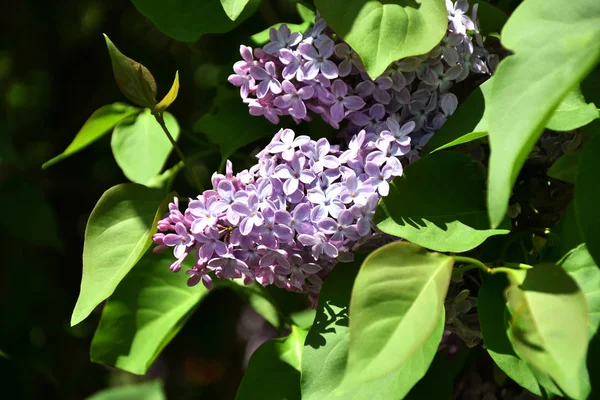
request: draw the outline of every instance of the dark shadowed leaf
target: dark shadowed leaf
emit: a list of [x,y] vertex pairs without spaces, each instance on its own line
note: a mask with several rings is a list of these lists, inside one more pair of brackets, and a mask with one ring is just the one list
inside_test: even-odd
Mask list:
[[548,169],[547,174],[549,177],[570,183],[575,183],[578,171],[579,162],[581,154],[582,153],[578,150],[570,152],[564,154],[554,162],[552,166]]
[[167,202],[173,200],[173,195],[164,196],[162,191],[135,184],[120,184],[106,191],[96,205],[88,220],[85,235],[83,255],[83,271],[80,294],[71,319],[71,326],[76,325],[87,317],[97,305],[111,295],[125,276],[142,256],[151,244],[151,236],[156,230],[156,224],[166,209]]
[[574,0],[566,7],[557,7],[555,3],[545,0],[529,0],[522,3],[512,15],[502,31],[502,44],[516,53],[501,62],[494,76],[494,87],[490,98],[488,119],[491,150],[489,169],[488,203],[490,220],[493,227],[498,226],[505,217],[512,190],[520,170],[554,111],[570,90],[582,81],[594,67],[600,58],[600,1]]
[[156,25],[162,32],[175,39],[186,42],[193,42],[199,39],[204,33],[224,33],[233,29],[255,12],[261,0],[250,0],[244,10],[235,21],[231,20],[223,8],[220,0],[180,0],[176,2],[166,3],[160,0],[131,0],[136,8]]
[[439,43],[447,30],[447,10],[443,0],[395,0],[387,1],[375,0],[371,1],[357,0],[316,0],[315,3],[319,12],[331,28],[345,40],[360,56],[365,66],[367,72],[373,79],[381,75],[391,62],[406,57],[420,55],[426,53]]
[[500,32],[502,28],[508,19],[508,15],[495,6],[482,1],[478,2],[472,2],[472,4],[478,3],[477,18],[479,21],[479,29],[482,34],[486,35],[490,33]]
[[438,251],[464,252],[475,248],[490,236],[509,233],[509,229],[490,229],[485,206],[485,179],[483,171],[479,165],[464,154],[449,152],[439,152],[424,158],[408,166],[401,177],[395,178],[392,182],[389,195],[382,198],[377,209],[374,221],[383,232],[406,239],[422,246]]
[[140,111],[139,109],[122,103],[114,103],[102,107],[93,113],[84,124],[71,143],[62,153],[43,164],[42,168],[47,168],[65,158],[85,148],[111,130],[121,121],[126,118],[134,115]]
[[220,103],[216,113],[204,115],[194,126],[194,131],[203,133],[208,137],[210,141],[220,146],[223,161],[225,160],[238,149],[259,139],[267,136],[271,136],[277,131],[277,127],[270,123],[264,117],[257,117],[249,115],[247,106],[237,98],[232,100],[228,100]]
[[142,383],[135,385],[130,385],[115,387],[103,390],[87,398],[87,400],[136,400],[140,399],[149,400],[166,400],[166,397],[163,391],[162,383],[159,381]]
[[131,101],[136,105],[153,109],[156,104],[156,99],[157,89],[155,79],[146,67],[121,53],[108,37],[104,35],[113,67],[113,72],[118,86],[121,92]]
[[598,207],[598,200],[600,197],[600,185],[598,179],[600,175],[600,135],[595,135],[584,147],[582,151],[575,187],[575,197],[574,201],[576,214],[578,218],[578,225],[584,237],[589,251],[596,262],[600,266],[600,207]]
[[507,334],[507,321],[508,311],[506,301],[504,297],[504,291],[509,285],[508,279],[502,275],[487,276],[479,291],[477,302],[478,313],[484,346],[499,368],[517,383],[531,392],[538,395],[542,395],[542,390],[535,376],[527,362],[520,359],[513,349]]
[[308,331],[292,325],[292,331],[288,337],[269,340],[256,350],[250,359],[248,367],[237,393],[236,400],[252,400],[256,399],[267,400],[297,400],[301,399],[300,390],[300,373],[303,344]]

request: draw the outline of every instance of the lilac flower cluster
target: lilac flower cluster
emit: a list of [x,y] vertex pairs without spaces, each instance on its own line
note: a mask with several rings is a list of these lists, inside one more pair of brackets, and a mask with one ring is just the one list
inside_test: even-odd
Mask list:
[[[497,56],[490,54],[483,46],[476,19],[477,5],[472,8],[472,19],[467,16],[469,5],[467,0],[446,1],[449,22],[447,33],[439,45],[423,56],[406,58],[393,63],[382,75],[373,80],[365,73],[361,60],[354,51],[328,28],[326,22],[318,16],[313,27],[304,33],[293,32],[284,24],[270,32],[270,42],[262,48],[254,49],[241,45],[242,60],[234,64],[234,74],[229,76],[230,83],[239,87],[242,100],[248,104],[250,114],[263,116],[276,125],[281,115],[289,115],[297,122],[311,119],[311,115],[316,114],[337,130],[343,121],[345,126],[341,134],[347,140],[364,128],[368,136],[376,135],[386,128],[387,121],[392,117],[401,125],[413,121],[415,125],[411,133],[413,149],[408,156],[410,162],[418,157],[418,151],[444,123],[457,107],[457,97],[449,91],[455,83],[465,80],[470,73],[490,74],[497,63]],[[474,32],[474,38],[468,32]]]
[[290,129],[279,130],[269,145],[258,155],[258,165],[234,175],[228,161],[226,175],[214,174],[212,180],[214,189],[206,191],[195,199],[191,199],[186,210],[181,213],[177,198],[169,207],[169,213],[158,224],[159,232],[153,238],[159,252],[172,246],[176,259],[169,268],[174,271],[180,270],[182,263],[191,253],[195,254],[195,266],[186,273],[191,275],[187,284],[194,285],[201,281],[210,289],[212,285],[211,271],[219,278],[243,278],[247,283],[255,280],[263,285],[274,284],[288,290],[312,294],[314,299],[325,277],[338,261],[350,261],[355,248],[374,236],[371,223],[379,198],[389,193],[389,180],[402,173],[402,165],[397,157],[410,151],[410,141],[406,136],[396,137],[395,132],[412,129],[414,121],[398,128],[396,121],[390,120],[391,128],[383,131],[378,141],[368,141],[364,130],[351,140],[348,150],[342,151],[323,138],[315,141],[306,136],[298,136]]
[[273,284],[291,291],[306,293],[315,301],[323,281],[337,262],[351,261],[356,248],[378,237],[371,223],[379,199],[389,193],[389,182],[403,171],[402,160],[414,158],[429,135],[436,131],[457,106],[457,98],[448,91],[454,82],[464,79],[470,72],[489,73],[485,50],[472,42],[467,30],[477,32],[476,23],[464,15],[469,5],[463,0],[448,2],[449,14],[448,35],[429,55],[401,60],[395,63],[380,77],[373,81],[364,72],[359,58],[346,44],[335,39],[322,19],[317,18],[315,25],[304,34],[290,32],[286,26],[271,31],[271,41],[262,50],[241,46],[242,60],[234,65],[235,74],[228,79],[236,85],[253,115],[262,115],[277,124],[280,115],[290,115],[297,121],[310,119],[309,110],[337,128],[346,119],[347,145],[344,150],[323,138],[316,141],[287,129],[280,130],[265,149],[257,155],[259,162],[248,170],[233,174],[232,165],[228,161],[225,175],[213,174],[213,188],[190,200],[183,213],[176,198],[169,206],[169,212],[158,224],[159,233],[153,236],[156,253],[173,247],[175,259],[170,268],[178,272],[189,254],[194,254],[195,265],[187,273],[189,286],[201,282],[208,288],[212,287],[212,273],[221,279],[243,278],[246,283]]

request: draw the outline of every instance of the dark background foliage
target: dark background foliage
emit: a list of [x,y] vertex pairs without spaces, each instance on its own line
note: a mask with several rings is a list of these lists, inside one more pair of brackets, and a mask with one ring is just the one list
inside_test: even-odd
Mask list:
[[[264,2],[259,12],[234,31],[224,35],[206,35],[193,44],[177,42],[163,35],[127,1],[69,0],[54,2],[22,0],[3,4],[0,21],[0,202],[3,212],[0,222],[2,257],[0,272],[0,350],[9,356],[9,360],[0,357],[0,397],[19,399],[80,399],[108,386],[143,378],[89,362],[90,343],[100,315],[101,306],[85,321],[73,328],[68,324],[79,291],[83,237],[87,217],[103,192],[112,186],[126,181],[111,155],[108,135],[80,153],[44,171],[40,165],[63,150],[92,112],[104,104],[125,100],[115,84],[102,33],[107,33],[123,52],[145,64],[155,76],[161,97],[169,89],[175,70],[180,72],[181,88],[178,99],[170,109],[182,127],[181,146],[193,159],[193,166],[204,184],[209,184],[210,174],[219,167],[220,150],[192,130],[195,121],[210,109],[219,85],[224,87],[240,43],[247,42],[249,36],[278,21],[299,22],[292,3],[286,2]],[[165,380],[168,397],[182,399],[232,399],[242,377],[248,348],[278,333],[228,291],[219,291],[209,296],[147,374]],[[189,183],[181,173],[175,185],[181,195],[194,195]],[[238,167],[248,165],[253,147],[232,158]],[[166,166],[174,165],[177,161],[173,155]]]

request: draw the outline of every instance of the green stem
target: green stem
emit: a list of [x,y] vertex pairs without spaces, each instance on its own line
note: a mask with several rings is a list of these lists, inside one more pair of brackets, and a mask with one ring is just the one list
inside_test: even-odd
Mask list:
[[162,112],[155,114],[154,115],[157,121],[165,133],[181,160],[184,164],[184,167],[190,176],[195,185],[197,190],[200,192],[202,191],[202,186],[195,175],[191,169],[190,165],[188,164],[184,155],[170,133],[165,123]]
[[470,270],[477,268],[484,270],[485,272],[492,273],[491,271],[492,269],[480,261],[469,257],[459,256],[453,256],[456,262],[468,264],[468,265],[455,269],[454,274],[458,275]]

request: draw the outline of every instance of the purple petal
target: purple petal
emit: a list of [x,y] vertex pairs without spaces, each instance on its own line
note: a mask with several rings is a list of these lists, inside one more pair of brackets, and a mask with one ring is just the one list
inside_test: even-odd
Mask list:
[[356,111],[361,109],[365,106],[365,102],[364,101],[361,97],[357,96],[348,96],[343,99],[343,103],[346,108],[350,110]]
[[320,64],[320,68],[321,72],[326,78],[330,79],[334,79],[338,77],[338,70],[337,66],[333,62],[329,60],[326,60],[321,63]]

